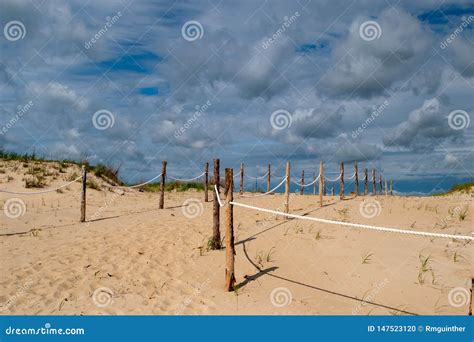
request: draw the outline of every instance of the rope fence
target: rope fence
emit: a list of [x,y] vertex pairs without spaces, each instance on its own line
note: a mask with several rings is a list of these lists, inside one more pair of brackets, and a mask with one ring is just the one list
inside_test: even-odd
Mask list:
[[[320,165],[320,170],[318,176],[313,175],[312,181],[304,185],[304,170],[301,172],[301,182],[291,178],[290,163],[286,162],[285,175],[282,179],[275,187],[271,188],[271,164],[268,164],[268,169],[266,173],[261,176],[255,177],[244,173],[244,164],[241,162],[240,170],[237,174],[233,174],[232,178],[240,177],[240,198],[254,198],[266,196],[274,193],[285,184],[285,212],[288,213],[288,209],[290,186],[290,182],[300,187],[300,194],[304,196],[304,189],[313,186],[313,194],[316,195],[316,188],[319,181],[319,187],[320,207],[323,203],[323,197],[327,192],[327,182],[332,183],[332,194],[334,197],[334,182],[340,180],[340,198],[344,199],[344,166],[341,161],[341,169],[336,178],[330,178],[325,175],[323,171],[323,165],[321,160]],[[163,160],[161,172],[157,175],[146,181],[138,184],[128,185],[107,185],[108,189],[134,189],[141,188],[156,181],[159,186],[159,209],[164,209],[165,194],[165,183],[167,178],[179,182],[190,182],[202,179],[204,186],[204,202],[208,202],[209,167],[209,163],[205,163],[204,172],[192,178],[182,178],[171,175],[167,175],[167,162]],[[57,191],[74,183],[82,179],[81,198],[81,211],[80,222],[85,222],[86,218],[86,201],[87,175],[87,169],[84,164],[82,167],[82,175],[66,183],[54,188],[35,191],[13,191],[6,189],[0,189],[0,193],[15,195],[33,195],[44,194]],[[257,190],[257,181],[261,179],[267,178],[267,191],[256,195],[248,195],[244,194],[244,178],[255,180],[255,190]],[[379,184],[379,193],[382,193],[383,182],[380,174],[378,183],[375,176],[375,170],[372,170],[372,192],[369,194],[368,189],[368,170],[365,168],[364,177],[364,195],[371,195],[375,195],[377,183]],[[218,187],[220,186],[219,169],[219,159],[214,159],[214,173],[212,177],[212,182]],[[345,180],[355,179],[355,196],[359,196],[358,180],[359,176],[356,162],[354,173]],[[385,178],[385,195],[392,194],[392,182],[390,179],[390,192],[388,189],[388,180]],[[219,223],[216,217],[214,224],[214,230],[217,232]],[[221,205],[220,198],[218,195],[216,201],[217,208]],[[334,174],[332,171],[327,174]]]

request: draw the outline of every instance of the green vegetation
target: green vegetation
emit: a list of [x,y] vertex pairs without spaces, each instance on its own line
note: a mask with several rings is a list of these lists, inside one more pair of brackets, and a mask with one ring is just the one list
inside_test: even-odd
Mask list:
[[[204,186],[202,183],[198,182],[183,182],[173,181],[175,182],[166,183],[165,187],[165,191],[175,191],[182,192],[187,191],[190,189],[195,189],[198,191],[204,191]],[[160,183],[150,183],[140,187],[141,190],[147,192],[159,192],[160,190]]]
[[450,188],[451,189],[446,192],[437,194],[434,196],[445,196],[451,194],[455,192],[469,192],[470,188],[473,187],[474,187],[474,182],[466,182],[468,183],[456,184]]
[[116,167],[113,167],[102,164],[99,164],[95,166],[88,166],[88,171],[92,171],[96,176],[102,178],[106,180],[111,180],[116,183],[120,185],[123,185],[123,183],[120,179],[118,175],[120,168],[120,166]]

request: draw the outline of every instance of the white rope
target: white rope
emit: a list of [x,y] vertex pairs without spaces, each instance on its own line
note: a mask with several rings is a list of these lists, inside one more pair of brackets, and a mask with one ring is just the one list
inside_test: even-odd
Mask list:
[[277,189],[286,181],[286,176],[276,187],[265,193],[257,195],[251,196],[247,196],[243,195],[240,197],[245,198],[254,198],[264,196],[274,192]]
[[[312,185],[318,181],[320,177],[320,175],[318,175],[318,177],[314,179],[311,183],[304,185],[303,186],[303,187],[307,187]],[[297,185],[301,186],[301,182],[299,182],[292,180],[293,183]]]
[[257,177],[250,176],[245,174],[245,176],[246,176],[253,179],[261,179],[265,178],[268,174],[268,170],[263,176]]
[[140,187],[149,183],[150,183],[162,175],[162,173],[160,173],[160,174],[145,182],[140,184],[129,186],[111,186],[111,188],[135,188]]
[[240,171],[235,175],[232,177],[235,178],[241,174],[241,171]]
[[354,178],[356,174],[354,173],[351,177],[345,178],[348,180],[350,180]]
[[367,225],[336,221],[318,218],[314,217],[304,216],[280,212],[278,211],[262,208],[252,206],[236,202],[230,202],[231,204],[242,207],[246,208],[274,214],[279,215],[300,219],[320,222],[324,223],[340,225],[381,231],[397,233],[406,234],[446,238],[469,240],[474,240],[474,237],[470,236],[456,235],[445,234],[425,232],[421,231],[414,231],[389,228]]
[[169,178],[174,180],[176,181],[187,182],[195,180],[203,176],[204,174],[205,176],[205,172],[203,172],[203,173],[193,178],[189,179],[181,179],[170,176],[168,176]]
[[220,207],[223,207],[224,206],[222,202],[221,201],[219,193],[217,189],[217,187],[218,186],[214,185],[215,193],[216,193],[218,202]]
[[341,175],[340,173],[338,177],[334,179],[330,179],[324,176],[325,179],[330,182],[334,182],[340,179]]
[[22,195],[29,195],[42,194],[56,191],[69,185],[77,181],[82,178],[82,175],[77,178],[73,180],[58,187],[51,189],[44,190],[33,192],[16,192],[0,189],[0,192],[11,194]]

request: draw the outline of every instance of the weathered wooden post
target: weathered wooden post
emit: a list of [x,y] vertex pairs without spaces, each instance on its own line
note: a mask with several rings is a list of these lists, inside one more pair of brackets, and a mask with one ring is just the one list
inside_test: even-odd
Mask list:
[[341,200],[344,199],[344,162],[342,161],[340,161],[340,198]]
[[390,195],[393,195],[393,190],[392,192],[393,188],[393,182],[391,179],[390,184]]
[[471,294],[469,307],[469,311],[468,315],[471,316],[473,315],[474,307],[474,278],[471,278],[471,285],[470,294]]
[[226,228],[226,266],[225,275],[226,291],[233,291],[235,286],[235,269],[234,271],[235,259],[234,234],[233,223],[233,169],[227,167],[225,170],[226,200],[225,202],[226,212],[225,222]]
[[332,185],[331,194],[333,198],[335,194],[335,192],[334,181],[333,183],[332,181]]
[[85,222],[86,218],[86,197],[87,177],[87,170],[85,165],[82,165],[82,182],[81,201],[81,211],[80,222]]
[[244,174],[244,166],[243,161],[240,165],[240,186],[239,193],[242,194],[243,194],[243,190]]
[[164,207],[164,197],[165,185],[166,173],[167,161],[163,161],[162,164],[162,169],[160,187],[159,208],[159,209],[163,209]]
[[207,162],[205,163],[205,167],[204,174],[205,172],[204,179],[204,201],[207,202],[208,202],[208,177],[209,163]]
[[358,176],[358,166],[357,162],[355,162],[354,169],[355,185],[355,196],[357,196],[359,195],[359,191]]
[[320,163],[319,172],[319,193],[320,207],[324,206],[323,205],[323,177],[324,179],[323,170],[323,163],[321,159]]
[[267,181],[267,191],[268,193],[271,189],[271,165],[269,162],[268,166]]
[[302,170],[301,180],[300,191],[300,195],[304,195],[304,170]]
[[[285,209],[285,213],[289,213],[289,202],[290,182],[290,163],[291,162],[287,161],[285,175],[286,179],[285,186],[285,201],[284,205]],[[285,217],[286,221],[288,218],[286,215]]]
[[368,195],[368,170],[369,169],[365,168],[364,173],[364,195]]
[[379,178],[379,194],[381,195],[383,191],[382,175],[380,173]]
[[220,160],[215,158],[213,161],[214,170],[213,179],[214,186],[216,187],[213,192],[213,234],[211,239],[210,248],[215,250],[221,248],[220,229],[220,207],[218,199],[218,195],[220,188],[220,178],[219,174]]
[[376,172],[374,168],[372,171],[372,191],[373,195],[376,195]]
[[316,179],[315,172],[313,172],[313,195],[317,194],[316,193]]
[[385,196],[388,196],[388,182],[386,178],[385,179]]
[[327,184],[326,180],[327,179],[323,180],[323,188],[324,196],[328,195],[327,194]]

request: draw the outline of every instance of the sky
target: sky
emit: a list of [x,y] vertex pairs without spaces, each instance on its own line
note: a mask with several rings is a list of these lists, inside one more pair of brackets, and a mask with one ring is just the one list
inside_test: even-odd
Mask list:
[[449,188],[452,184],[473,179],[474,114],[474,1],[336,1],[332,0],[262,1],[253,0],[153,1],[130,0],[100,1],[63,1],[3,0],[0,4],[0,24],[3,29],[0,38],[0,149],[44,156],[48,158],[88,159],[92,164],[101,163],[120,167],[120,175],[130,183],[149,179],[161,171],[161,160],[168,160],[168,175],[187,178],[200,174],[204,163],[220,157],[222,167],[232,167],[237,171],[241,162],[245,163],[247,175],[262,176],[271,162],[275,179],[283,175],[285,161],[291,161],[293,178],[298,178],[303,168],[308,176],[318,169],[320,159],[329,175],[338,171],[340,161],[344,161],[349,175],[356,160],[360,168],[374,168],[386,178],[394,181],[395,190],[407,193],[430,193]]

